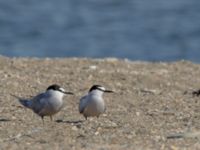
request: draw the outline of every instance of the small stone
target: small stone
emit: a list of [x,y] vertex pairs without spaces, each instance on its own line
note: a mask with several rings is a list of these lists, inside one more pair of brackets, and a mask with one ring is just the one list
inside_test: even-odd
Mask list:
[[106,114],[102,114],[103,117],[106,117],[108,115]]
[[111,125],[113,127],[117,127],[117,124],[114,122],[112,122]]
[[20,133],[16,135],[15,138],[16,139],[18,139],[23,135]]
[[140,112],[136,112],[136,116],[140,116]]
[[89,66],[89,69],[94,70],[98,69],[97,68],[97,67],[98,66],[93,65]]
[[132,139],[134,137],[132,135],[128,135],[127,137],[128,139]]
[[73,126],[72,129],[73,131],[77,131],[78,130],[77,126]]

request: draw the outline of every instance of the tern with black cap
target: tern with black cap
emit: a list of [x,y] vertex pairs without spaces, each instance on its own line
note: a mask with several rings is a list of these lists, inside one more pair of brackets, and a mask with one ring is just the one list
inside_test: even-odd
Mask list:
[[102,96],[103,96],[103,93],[113,93],[113,91],[107,90],[102,86],[100,85],[93,85],[90,89],[87,95],[83,96],[80,100],[79,107],[79,111],[85,118],[87,121],[87,117],[95,117],[93,116],[99,117],[100,115],[101,114],[105,112],[106,108],[104,100]]
[[16,97],[20,100],[18,101],[24,106],[32,110],[33,110],[33,112],[40,116],[42,119],[44,124],[44,119],[43,121],[44,116],[50,116],[51,122],[52,120],[52,116],[59,112],[63,106],[63,99],[64,95],[68,94],[72,94],[73,96],[73,93],[69,92],[67,92],[62,88],[58,85],[57,84],[53,84],[48,87],[45,92],[41,93],[30,99],[19,98],[20,97],[14,96]]

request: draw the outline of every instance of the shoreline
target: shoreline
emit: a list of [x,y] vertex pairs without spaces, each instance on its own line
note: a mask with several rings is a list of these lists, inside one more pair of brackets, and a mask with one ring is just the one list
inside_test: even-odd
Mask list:
[[96,57],[30,57],[26,56],[24,57],[18,56],[20,57],[16,56],[10,56],[0,55],[0,58],[15,59],[22,59],[39,60],[60,60],[58,59],[63,60],[63,59],[76,60],[85,60],[102,61],[122,61],[126,62],[143,63],[172,63],[183,62],[187,62],[195,64],[199,64],[198,62],[194,62],[190,60],[183,59],[168,61],[156,61],[140,60],[133,60],[126,58],[109,57],[104,57],[100,58]]

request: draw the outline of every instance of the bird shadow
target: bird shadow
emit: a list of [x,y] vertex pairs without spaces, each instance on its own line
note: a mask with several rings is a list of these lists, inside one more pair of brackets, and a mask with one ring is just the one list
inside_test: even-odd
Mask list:
[[0,122],[5,122],[12,121],[10,119],[0,118]]
[[55,121],[58,123],[62,123],[73,124],[74,125],[79,124],[84,122],[84,120],[79,120],[71,121],[67,121],[59,119]]

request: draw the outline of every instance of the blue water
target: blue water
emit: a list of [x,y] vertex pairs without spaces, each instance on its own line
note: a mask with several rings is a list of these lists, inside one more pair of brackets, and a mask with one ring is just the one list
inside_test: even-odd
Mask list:
[[60,57],[110,57],[127,58],[133,60],[162,61],[173,61],[183,59],[190,60],[196,62],[200,62],[200,1],[198,0],[135,0],[43,0],[39,1],[35,0],[0,0],[0,54],[8,56]]

